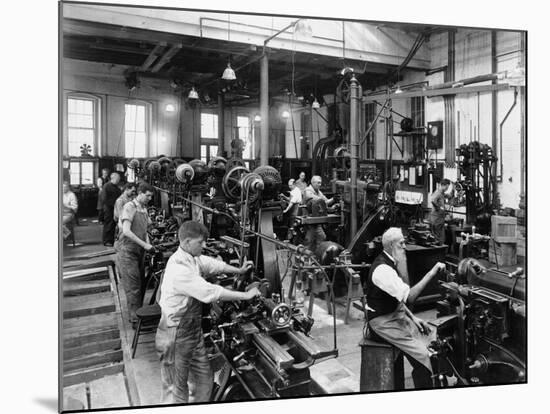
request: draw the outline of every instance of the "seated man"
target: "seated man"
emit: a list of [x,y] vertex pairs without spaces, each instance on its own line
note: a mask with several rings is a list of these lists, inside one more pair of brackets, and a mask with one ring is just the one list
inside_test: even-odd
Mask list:
[[63,184],[63,217],[62,221],[63,227],[63,238],[66,239],[70,235],[70,231],[65,225],[73,220],[75,216],[78,209],[78,204],[76,196],[70,189],[68,182],[64,181]]
[[219,285],[209,283],[202,277],[219,273],[233,273],[244,274],[251,268],[251,262],[244,263],[241,268],[231,266],[220,260],[201,255],[209,231],[202,223],[188,221],[183,223],[179,230],[179,249],[168,259],[160,289],[161,318],[156,335],[156,349],[161,361],[161,378],[162,384],[161,403],[189,403],[189,391],[188,380],[192,379],[194,388],[193,402],[208,402],[211,396],[214,380],[213,373],[206,352],[201,325],[202,313],[202,303],[211,303],[219,300],[226,301],[249,300],[261,294],[257,288],[244,292],[228,290]]
[[366,289],[368,308],[368,326],[376,335],[402,350],[413,367],[412,376],[416,388],[432,388],[432,369],[427,347],[434,338],[427,323],[413,315],[406,305],[412,305],[425,287],[438,272],[445,269],[445,264],[438,262],[414,287],[409,287],[406,261],[405,242],[402,232],[399,228],[390,228],[382,236],[383,251],[373,262],[367,278]]
[[[322,182],[321,177],[316,175],[311,178],[311,184],[304,190],[304,201],[307,205],[311,205],[316,211],[324,204],[319,202],[323,200],[327,207],[334,203],[334,198],[328,199],[320,190]],[[322,224],[316,224],[312,225],[308,225],[306,230],[305,245],[313,254],[320,243],[326,240],[326,236]]]

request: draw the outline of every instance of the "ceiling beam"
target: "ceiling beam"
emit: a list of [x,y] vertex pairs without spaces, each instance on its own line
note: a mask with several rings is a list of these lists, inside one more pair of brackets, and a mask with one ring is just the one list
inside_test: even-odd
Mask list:
[[145,71],[150,67],[160,54],[163,48],[167,46],[167,42],[159,42],[150,53],[140,68],[140,71]]
[[177,45],[172,45],[159,60],[151,70],[151,72],[156,73],[167,63],[169,62],[174,55],[178,53],[182,46],[181,44],[175,44]]

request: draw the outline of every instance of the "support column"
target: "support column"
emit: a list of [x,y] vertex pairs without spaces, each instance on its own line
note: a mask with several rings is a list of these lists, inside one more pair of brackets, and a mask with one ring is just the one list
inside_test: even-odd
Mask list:
[[350,94],[350,131],[349,135],[351,155],[351,172],[350,215],[350,222],[351,238],[357,233],[357,190],[358,144],[359,115],[360,95],[360,86],[354,74],[351,79]]
[[224,111],[225,110],[224,103],[224,96],[221,92],[218,95],[218,150],[217,155],[222,157],[225,146],[225,132]]
[[269,125],[269,85],[268,57],[264,50],[261,60],[260,87],[260,101],[261,123],[260,139],[261,144],[260,149],[260,165],[263,166],[268,165],[269,141],[268,143]]

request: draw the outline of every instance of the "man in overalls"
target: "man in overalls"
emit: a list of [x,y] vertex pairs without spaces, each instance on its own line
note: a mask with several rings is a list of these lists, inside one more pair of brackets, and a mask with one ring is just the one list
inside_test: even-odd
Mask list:
[[446,179],[441,180],[439,188],[431,196],[431,210],[429,220],[431,224],[431,228],[434,235],[441,244],[445,244],[445,214],[446,216],[445,207],[446,198],[447,199],[452,197],[446,194],[450,184],[450,180]]
[[130,322],[134,325],[137,323],[136,310],[143,306],[143,297],[144,261],[145,251],[150,251],[155,248],[150,244],[147,229],[150,222],[147,210],[147,206],[154,194],[154,188],[149,184],[144,182],[139,184],[136,198],[124,205],[119,221],[119,225],[122,230],[120,236],[116,242],[115,247],[117,254],[117,263],[121,281],[126,295],[128,306]]
[[210,400],[214,381],[213,373],[207,355],[201,326],[202,314],[202,303],[211,303],[219,300],[226,301],[249,300],[261,294],[257,288],[244,292],[228,290],[218,285],[207,282],[202,276],[223,273],[244,274],[251,268],[252,262],[245,263],[239,268],[231,266],[220,260],[201,255],[209,231],[202,223],[188,221],[183,223],[178,232],[180,244],[178,250],[168,260],[161,285],[159,303],[162,313],[156,336],[156,347],[161,363],[161,377],[162,383],[161,404],[186,403],[190,400],[188,380],[193,380],[194,389],[192,402],[205,402]]
[[406,260],[405,242],[401,229],[393,227],[387,230],[382,237],[383,252],[375,259],[371,266],[366,285],[367,300],[368,306],[368,325],[372,332],[377,336],[402,350],[413,367],[412,376],[416,388],[432,388],[432,369],[428,351],[428,344],[435,339],[435,331],[431,330],[426,322],[413,315],[406,305],[412,305],[425,287],[438,272],[445,269],[445,264],[439,262],[413,287],[409,287]]

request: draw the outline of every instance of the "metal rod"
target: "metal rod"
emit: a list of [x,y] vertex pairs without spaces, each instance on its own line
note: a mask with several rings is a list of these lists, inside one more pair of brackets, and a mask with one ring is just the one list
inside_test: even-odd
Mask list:
[[355,234],[357,230],[357,174],[358,152],[358,113],[360,102],[360,86],[354,74],[352,75],[350,89],[350,146],[351,152],[350,156],[351,166],[350,208],[350,228],[351,234]]
[[218,150],[217,155],[222,157],[223,153],[225,144],[225,133],[224,110],[224,96],[221,92],[218,95]]
[[500,180],[498,181],[502,182],[503,180],[503,162],[502,157],[503,157],[502,153],[503,139],[503,126],[506,121],[514,108],[516,107],[517,101],[518,90],[516,89],[515,88],[514,95],[514,99],[513,103],[509,109],[501,122],[499,126],[499,133],[500,137],[499,150],[500,175]]
[[269,128],[269,80],[268,57],[264,50],[261,61],[260,80],[260,102],[261,122],[260,143],[261,141],[260,150],[260,165],[263,166],[268,165],[268,158],[269,144],[268,140]]

